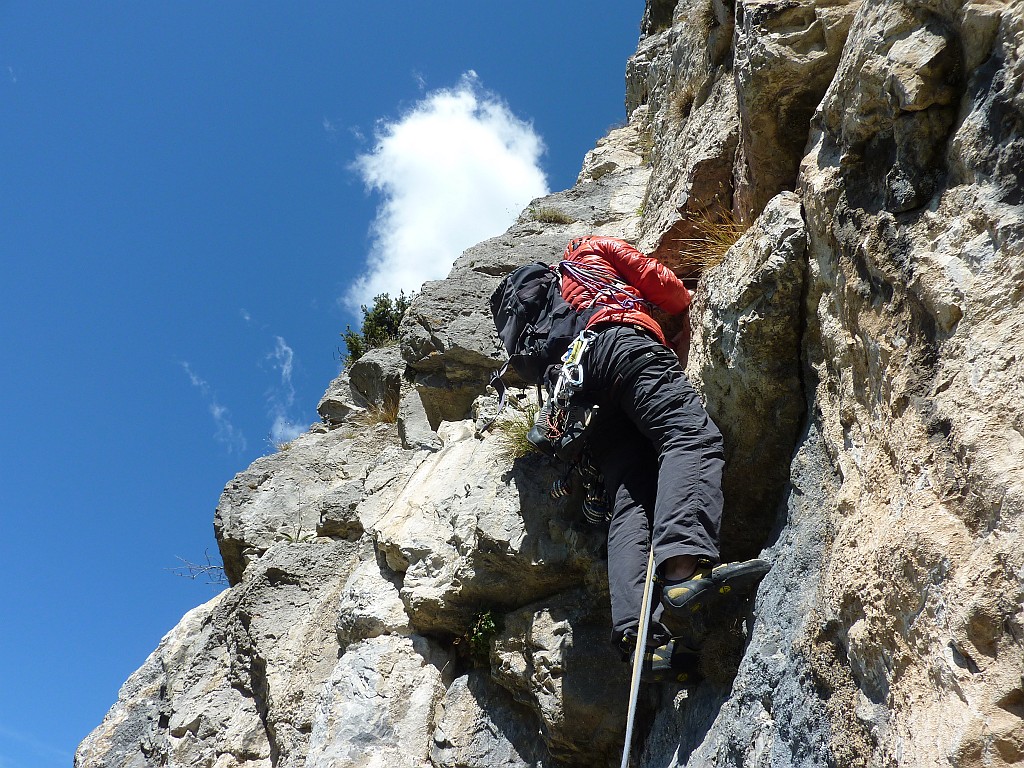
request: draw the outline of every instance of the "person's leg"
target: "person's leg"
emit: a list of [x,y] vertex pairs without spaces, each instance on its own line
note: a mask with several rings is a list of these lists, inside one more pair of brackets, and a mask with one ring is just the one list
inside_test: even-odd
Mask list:
[[[721,484],[724,456],[722,436],[687,379],[672,352],[646,335],[626,326],[601,333],[594,356],[596,374],[591,384],[606,395],[607,408],[628,418],[654,448],[659,458],[652,528],[655,554],[661,575],[673,581],[665,585],[657,617],[674,626],[677,633],[689,630],[678,622],[678,616],[701,608],[713,596],[748,593],[768,570],[768,562],[758,560],[709,567],[719,559],[719,534],[723,503]],[[659,612],[662,606],[672,609],[672,616]],[[669,632],[659,620],[658,631]],[[642,596],[643,576],[638,594]]]
[[[650,521],[657,494],[656,457],[648,443],[627,420],[619,419],[615,436],[606,443],[607,448],[596,456],[612,506],[608,535],[608,573],[612,618],[612,643],[622,651],[621,639],[625,636],[635,639],[640,617],[650,544]],[[648,636],[648,645],[660,645],[669,639],[670,633],[659,621],[661,610],[660,601],[656,601]]]
[[[608,533],[608,573],[612,615],[612,643],[622,651],[622,636],[635,637],[639,622],[650,547],[651,525],[657,494],[657,457],[650,443],[622,413],[609,395],[614,390],[615,362],[619,356],[621,328],[611,327],[602,330],[588,352],[585,368],[585,382],[592,400],[600,404],[599,418],[588,440],[588,451],[601,472],[612,509]],[[648,637],[656,646],[666,642],[670,635],[658,620],[663,609],[657,600]]]
[[674,576],[686,576],[679,571],[692,570],[699,558],[717,563],[723,502],[721,483],[724,460],[722,435],[707,413],[671,351],[648,337],[637,334],[632,338],[622,340],[627,359],[636,357],[635,347],[644,346],[653,354],[642,368],[620,383],[617,399],[623,412],[652,444],[658,456],[658,489],[654,512],[653,536],[657,565],[663,570],[668,560]]

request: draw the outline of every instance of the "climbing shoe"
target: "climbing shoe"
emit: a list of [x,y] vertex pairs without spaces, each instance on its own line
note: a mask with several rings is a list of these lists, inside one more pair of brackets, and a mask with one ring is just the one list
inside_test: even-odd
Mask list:
[[698,613],[725,598],[740,598],[749,596],[770,568],[768,561],[756,559],[747,561],[717,565],[701,564],[687,579],[677,582],[666,582],[662,589],[662,602],[667,612],[684,616]]
[[672,639],[664,645],[654,648],[649,648],[645,650],[641,668],[641,681],[645,683],[660,683],[673,682],[681,685],[690,686],[696,685],[703,679],[699,669],[699,655],[676,639]]

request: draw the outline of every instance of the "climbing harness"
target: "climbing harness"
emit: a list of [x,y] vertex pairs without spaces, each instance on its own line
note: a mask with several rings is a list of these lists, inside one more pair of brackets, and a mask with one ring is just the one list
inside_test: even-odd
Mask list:
[[527,436],[529,441],[543,453],[554,455],[567,462],[574,462],[579,456],[585,444],[585,436],[600,406],[582,402],[576,397],[583,389],[585,374],[584,363],[585,353],[597,334],[590,330],[583,330],[573,341],[561,358],[561,365],[550,396],[537,413],[533,426]]

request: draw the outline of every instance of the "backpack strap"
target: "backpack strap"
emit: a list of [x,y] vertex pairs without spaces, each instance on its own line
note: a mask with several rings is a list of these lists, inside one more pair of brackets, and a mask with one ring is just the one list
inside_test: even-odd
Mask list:
[[498,416],[502,413],[507,404],[507,396],[508,388],[502,378],[509,366],[511,359],[510,357],[503,364],[493,375],[488,385],[492,387],[499,393],[499,399],[498,408],[494,416],[476,432],[476,437],[480,437],[491,428],[496,421]]

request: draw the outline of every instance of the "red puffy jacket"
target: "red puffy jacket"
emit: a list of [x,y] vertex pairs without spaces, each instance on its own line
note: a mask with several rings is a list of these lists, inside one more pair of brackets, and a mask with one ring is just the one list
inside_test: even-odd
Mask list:
[[649,303],[672,315],[683,312],[690,304],[690,293],[674,273],[655,259],[644,255],[624,240],[599,236],[573,239],[565,249],[560,269],[562,276],[561,291],[564,298],[577,310],[595,306],[600,307],[588,323],[588,328],[600,323],[613,323],[639,325],[651,331],[662,343],[667,343],[660,325],[650,314]]

